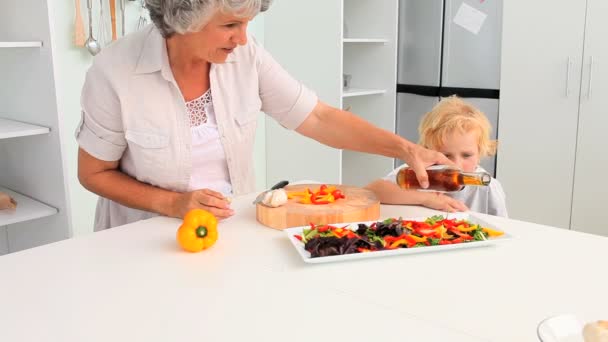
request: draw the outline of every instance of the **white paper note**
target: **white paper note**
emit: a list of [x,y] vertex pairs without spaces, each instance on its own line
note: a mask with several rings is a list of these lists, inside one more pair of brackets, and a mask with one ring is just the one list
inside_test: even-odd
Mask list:
[[462,3],[455,16],[453,20],[455,24],[460,26],[474,34],[478,34],[484,22],[487,17],[487,14],[465,3]]

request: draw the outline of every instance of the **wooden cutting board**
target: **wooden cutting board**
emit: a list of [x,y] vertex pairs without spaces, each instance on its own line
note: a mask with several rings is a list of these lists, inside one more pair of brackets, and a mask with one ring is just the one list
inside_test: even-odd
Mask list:
[[[260,203],[256,204],[256,217],[259,222],[269,227],[277,229],[283,229],[291,227],[305,226],[311,223],[318,224],[328,224],[346,222],[368,221],[377,220],[380,215],[380,203],[373,192],[369,190],[352,186],[340,185],[332,185],[328,184],[328,188],[332,186],[342,191],[346,198],[337,200],[336,202],[324,205],[304,204],[298,203],[299,198],[290,199],[285,205],[276,208],[272,208],[265,206]],[[312,191],[318,190],[320,184],[298,184],[285,187],[286,192],[295,191],[297,192],[304,191],[308,188]]]

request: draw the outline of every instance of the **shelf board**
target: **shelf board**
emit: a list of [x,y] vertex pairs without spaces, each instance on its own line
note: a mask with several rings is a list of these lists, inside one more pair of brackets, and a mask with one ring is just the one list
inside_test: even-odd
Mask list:
[[389,39],[383,39],[365,38],[343,38],[343,42],[346,43],[381,43],[385,44],[388,43]]
[[34,125],[12,120],[4,119],[0,118],[0,139],[34,135],[45,134],[49,133],[50,129],[46,127]]
[[382,94],[386,93],[386,89],[368,89],[354,88],[350,88],[346,90],[343,90],[342,97],[347,97],[362,96],[369,95]]
[[0,191],[5,193],[12,197],[17,203],[17,209],[10,209],[0,210],[0,226],[2,226],[31,220],[49,216],[56,214],[58,210],[28,197],[7,189],[0,187]]
[[30,41],[12,42],[0,41],[0,48],[39,48],[43,46],[42,41]]

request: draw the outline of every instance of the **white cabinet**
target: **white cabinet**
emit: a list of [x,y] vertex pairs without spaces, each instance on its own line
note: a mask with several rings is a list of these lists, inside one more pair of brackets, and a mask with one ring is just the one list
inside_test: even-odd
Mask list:
[[[590,218],[598,218],[608,193],[608,184],[593,180],[608,164],[608,160],[602,148],[601,130],[607,123],[605,116],[608,100],[601,96],[602,87],[606,91],[608,57],[601,37],[608,31],[608,24],[600,19],[608,16],[608,5],[601,0],[556,2],[543,0],[530,2],[505,1],[504,5],[499,132],[499,148],[497,164],[497,178],[501,180],[507,194],[507,202],[511,217],[559,227],[599,232],[599,228],[590,227]],[[588,83],[592,83],[592,95],[588,97]],[[545,16],[547,8],[551,8],[551,16]],[[590,73],[592,58],[594,70]],[[604,227],[604,234],[608,233],[608,227]]]
[[[315,0],[307,1],[288,0],[275,2],[265,16],[265,47],[291,74],[317,93],[321,101],[333,106],[349,110],[375,125],[391,131],[395,131],[395,115],[398,1],[346,0]],[[284,129],[269,118],[266,125],[267,162],[267,184],[271,185],[282,179],[309,179],[332,183],[343,183],[361,186],[374,179],[383,176],[392,170],[394,159],[373,155],[333,149]],[[343,87],[343,74],[350,75],[349,88]]]
[[68,238],[70,234],[65,170],[59,128],[60,122],[55,91],[52,46],[50,37],[49,16],[46,2],[31,0],[0,1],[0,80],[0,190],[8,193],[18,201],[17,209],[13,211],[6,210],[0,211],[0,254],[24,249]]
[[608,138],[608,44],[606,44],[606,33],[608,33],[608,24],[605,20],[608,16],[608,2],[604,0],[588,0],[585,33],[585,41],[582,72],[583,77],[580,98],[580,106],[578,126],[578,138],[577,145],[572,210],[571,229],[599,234],[608,235],[608,225],[604,211],[608,208],[608,155],[606,151]]

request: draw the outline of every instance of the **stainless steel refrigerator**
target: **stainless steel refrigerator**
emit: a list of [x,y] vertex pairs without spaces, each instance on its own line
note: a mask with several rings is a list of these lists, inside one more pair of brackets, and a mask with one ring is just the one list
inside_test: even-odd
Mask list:
[[[500,64],[500,56],[502,28],[502,0],[399,0],[399,32],[397,102],[397,133],[412,141],[418,141],[418,134],[417,130],[420,118],[434,106],[441,98],[455,94],[460,96],[483,111],[489,119],[493,129],[492,133],[495,139],[498,131]],[[481,166],[495,175],[495,157],[482,159]]]

